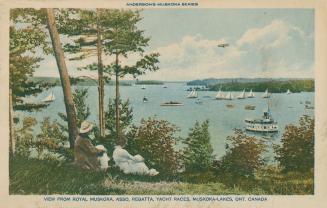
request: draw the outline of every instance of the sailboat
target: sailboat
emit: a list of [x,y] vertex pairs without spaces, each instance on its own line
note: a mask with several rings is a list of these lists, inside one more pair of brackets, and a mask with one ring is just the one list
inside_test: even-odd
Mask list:
[[237,96],[237,99],[245,99],[246,98],[245,95],[245,88],[239,96]]
[[231,92],[228,92],[226,96],[225,97],[226,100],[232,100],[233,98],[233,96]]
[[291,94],[291,91],[288,89],[286,93],[287,94]]
[[262,98],[270,98],[270,95],[267,88],[265,92],[262,96]]
[[146,85],[142,85],[141,89],[144,89],[142,90],[146,89],[145,86]]
[[249,98],[254,98],[255,96],[252,90],[253,89],[251,89],[247,96]]
[[225,97],[222,91],[221,90],[220,88],[215,98],[219,100],[225,99]]
[[42,100],[42,102],[53,102],[55,99],[54,93],[52,91],[47,97]]
[[187,97],[188,98],[197,98],[198,96],[197,92],[194,88]]

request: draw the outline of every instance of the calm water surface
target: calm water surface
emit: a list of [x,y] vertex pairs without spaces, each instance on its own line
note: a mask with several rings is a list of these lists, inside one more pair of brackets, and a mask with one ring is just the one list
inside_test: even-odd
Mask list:
[[[218,92],[204,91],[198,92],[198,97],[202,100],[203,104],[195,104],[196,99],[189,99],[185,97],[188,95],[186,83],[166,83],[167,88],[163,88],[163,85],[146,85],[146,89],[142,90],[140,85],[132,86],[121,86],[121,96],[123,100],[129,99],[133,110],[133,123],[138,124],[142,118],[146,118],[151,116],[155,116],[159,119],[165,119],[179,127],[181,129],[180,136],[186,137],[190,129],[196,121],[202,122],[208,119],[210,123],[209,129],[211,137],[211,142],[214,149],[214,153],[219,157],[223,155],[225,151],[226,137],[232,135],[235,128],[245,129],[244,118],[257,118],[262,116],[262,112],[267,106],[267,99],[261,98],[262,93],[255,93],[256,98],[226,101],[228,100],[217,100],[213,99]],[[304,101],[310,101],[314,106],[314,93],[296,93],[288,95],[286,94],[274,93],[269,100],[271,112],[273,117],[278,123],[280,132],[269,136],[268,144],[278,143],[283,132],[285,125],[290,124],[297,124],[300,117],[305,114],[313,116],[313,110],[305,110],[304,105]],[[49,105],[49,107],[40,112],[28,113],[24,113],[24,115],[34,116],[41,122],[44,116],[59,120],[58,112],[65,112],[62,89],[61,87],[56,87],[48,91],[44,92],[35,99],[40,100],[47,96],[51,90],[55,93],[56,100]],[[97,94],[97,86],[86,87],[89,89],[89,96],[87,102],[91,110],[90,120],[97,122],[98,109],[97,104],[98,99]],[[185,105],[177,107],[164,107],[159,104],[168,101],[176,101],[181,102]],[[109,97],[114,98],[114,86],[106,86],[105,91],[106,94],[105,101],[107,105]],[[243,109],[245,105],[255,105],[256,109],[252,111]],[[146,104],[142,100],[145,95],[149,100]],[[242,92],[233,92],[234,98]],[[233,104],[233,108],[226,107],[227,104]]]

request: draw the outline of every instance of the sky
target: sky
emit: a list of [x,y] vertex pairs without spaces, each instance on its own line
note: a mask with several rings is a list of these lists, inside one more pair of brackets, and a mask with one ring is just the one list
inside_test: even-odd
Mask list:
[[[314,9],[309,9],[148,9],[141,12],[143,18],[137,26],[145,31],[145,35],[151,38],[149,45],[146,49],[146,53],[159,52],[160,69],[155,72],[150,72],[137,78],[144,80],[158,80],[181,81],[210,78],[232,78],[243,77],[248,78],[261,77],[278,78],[282,77],[297,78],[314,78]],[[40,63],[40,68],[35,70],[35,76],[59,76],[54,57],[48,56]],[[69,74],[75,76],[86,75],[97,76],[89,71],[77,71],[76,68],[96,61],[96,57],[81,61],[67,61]],[[131,55],[127,60],[122,59],[121,64],[132,64],[137,60],[137,56]],[[113,61],[112,57],[104,57],[104,62],[108,64]],[[230,47],[222,48],[216,46],[221,43],[228,43]]]

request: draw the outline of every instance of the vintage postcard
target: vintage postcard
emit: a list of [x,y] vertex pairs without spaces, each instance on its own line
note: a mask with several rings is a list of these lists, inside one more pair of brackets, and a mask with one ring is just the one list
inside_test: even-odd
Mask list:
[[322,207],[326,202],[326,139],[327,135],[326,104],[326,69],[327,1],[309,1],[296,0],[280,1],[102,1],[1,1],[1,98],[1,207],[295,207]]

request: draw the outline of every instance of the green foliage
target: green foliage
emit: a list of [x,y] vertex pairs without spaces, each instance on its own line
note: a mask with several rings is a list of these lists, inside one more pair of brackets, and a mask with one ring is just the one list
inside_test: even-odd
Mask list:
[[16,154],[20,155],[24,157],[28,157],[30,154],[30,146],[33,140],[33,129],[37,123],[36,119],[32,117],[25,117],[22,122],[22,126],[20,127],[17,126],[14,131],[15,131],[16,145]]
[[[66,35],[73,41],[64,45],[64,51],[75,55],[69,60],[73,61],[77,61],[91,57],[97,57],[97,32],[99,31],[102,37],[100,41],[103,46],[107,40],[108,41],[106,37],[110,32],[109,28],[104,27],[104,22],[110,21],[110,10],[104,9],[91,10],[81,9],[62,9],[58,12],[59,20],[58,31],[62,34]],[[112,73],[112,69],[108,66],[103,66],[103,79],[108,82]],[[98,70],[98,63],[93,63],[79,68],[79,70],[87,70],[94,71]],[[104,52],[104,48],[98,48],[103,52]]]
[[210,86],[209,87],[210,90],[217,91],[220,89],[226,91],[241,91],[244,89],[248,91],[252,89],[255,92],[263,92],[267,89],[269,89],[269,92],[276,93],[285,93],[288,89],[292,92],[313,92],[314,90],[314,80],[310,79],[305,79],[307,80],[298,80],[280,81],[276,81],[254,82],[250,82],[246,83],[236,82],[217,84]]
[[207,120],[200,125],[197,121],[192,129],[189,130],[191,131],[186,139],[183,143],[187,145],[183,152],[185,171],[188,172],[199,172],[207,170],[212,166],[213,158],[213,149],[210,143],[210,135],[208,130],[209,126],[209,121]]
[[281,145],[275,145],[276,159],[280,164],[284,172],[289,172],[294,171],[305,172],[312,171],[314,167],[314,119],[307,116],[300,117],[299,126],[292,125],[287,125],[281,141]]
[[[75,105],[76,111],[77,122],[77,126],[80,127],[81,123],[86,120],[90,115],[90,109],[88,105],[87,107],[86,100],[88,96],[88,89],[86,88],[76,88],[73,94],[73,100]],[[67,121],[67,117],[66,114],[62,113],[58,113],[59,116],[62,120]],[[61,125],[63,130],[68,132],[67,126]]]
[[41,132],[37,135],[35,140],[31,143],[31,147],[32,147],[36,148],[38,155],[37,155],[39,159],[59,159],[57,158],[68,160],[72,160],[73,158],[73,154],[71,150],[69,148],[68,137],[63,131],[62,133],[61,126],[55,121],[51,122],[49,118],[47,116],[41,123]]
[[175,150],[175,146],[179,138],[174,135],[179,130],[176,126],[164,120],[157,120],[154,118],[149,118],[146,120],[142,119],[139,127],[133,126],[129,132],[127,136],[127,143],[126,148],[132,155],[138,154],[142,155],[145,159],[145,161],[149,167],[154,168],[160,172],[160,175],[167,175],[167,176],[176,174],[180,167],[181,157],[180,153]]
[[255,175],[255,172],[259,170],[265,163],[262,155],[265,150],[266,146],[262,141],[253,136],[247,136],[242,130],[236,129],[234,135],[227,138],[229,142],[226,146],[226,153],[219,162],[218,160],[215,165],[216,167],[217,174],[223,177],[226,183],[235,184],[242,181],[245,181],[245,179],[253,179]]
[[42,14],[41,10],[27,9],[11,9],[10,14],[11,25],[10,26],[10,39],[9,58],[10,66],[9,65],[10,80],[9,85],[12,92],[13,109],[18,110],[26,110],[31,111],[46,107],[46,104],[26,103],[23,98],[32,95],[34,96],[43,91],[42,90],[52,86],[46,83],[34,82],[28,78],[33,77],[34,70],[39,67],[38,63],[43,59],[35,55],[38,49],[41,49],[45,54],[49,54],[51,51],[47,37],[48,37],[44,27],[41,23],[42,21]]
[[[130,103],[129,99],[123,102],[120,98],[119,102],[119,106],[120,112],[119,110],[120,116],[120,128],[122,132],[126,132],[132,123],[133,117],[133,110],[131,106],[130,108]],[[110,134],[114,136],[115,138],[116,134],[115,124],[116,118],[115,99],[109,99],[108,108],[106,112],[105,111],[106,123],[106,129],[109,130]]]
[[[105,145],[108,150],[111,151],[113,150],[115,145],[116,131],[115,125],[116,117],[115,99],[109,99],[109,103],[108,104],[107,109],[105,112],[105,119],[106,117],[105,124],[106,129],[109,133],[104,139],[100,139],[98,142]],[[131,106],[130,108],[130,102],[128,99],[125,101],[119,100],[120,126],[121,134],[122,138],[128,131],[132,123],[133,119],[133,110]],[[100,138],[100,135],[97,134],[96,138]]]

